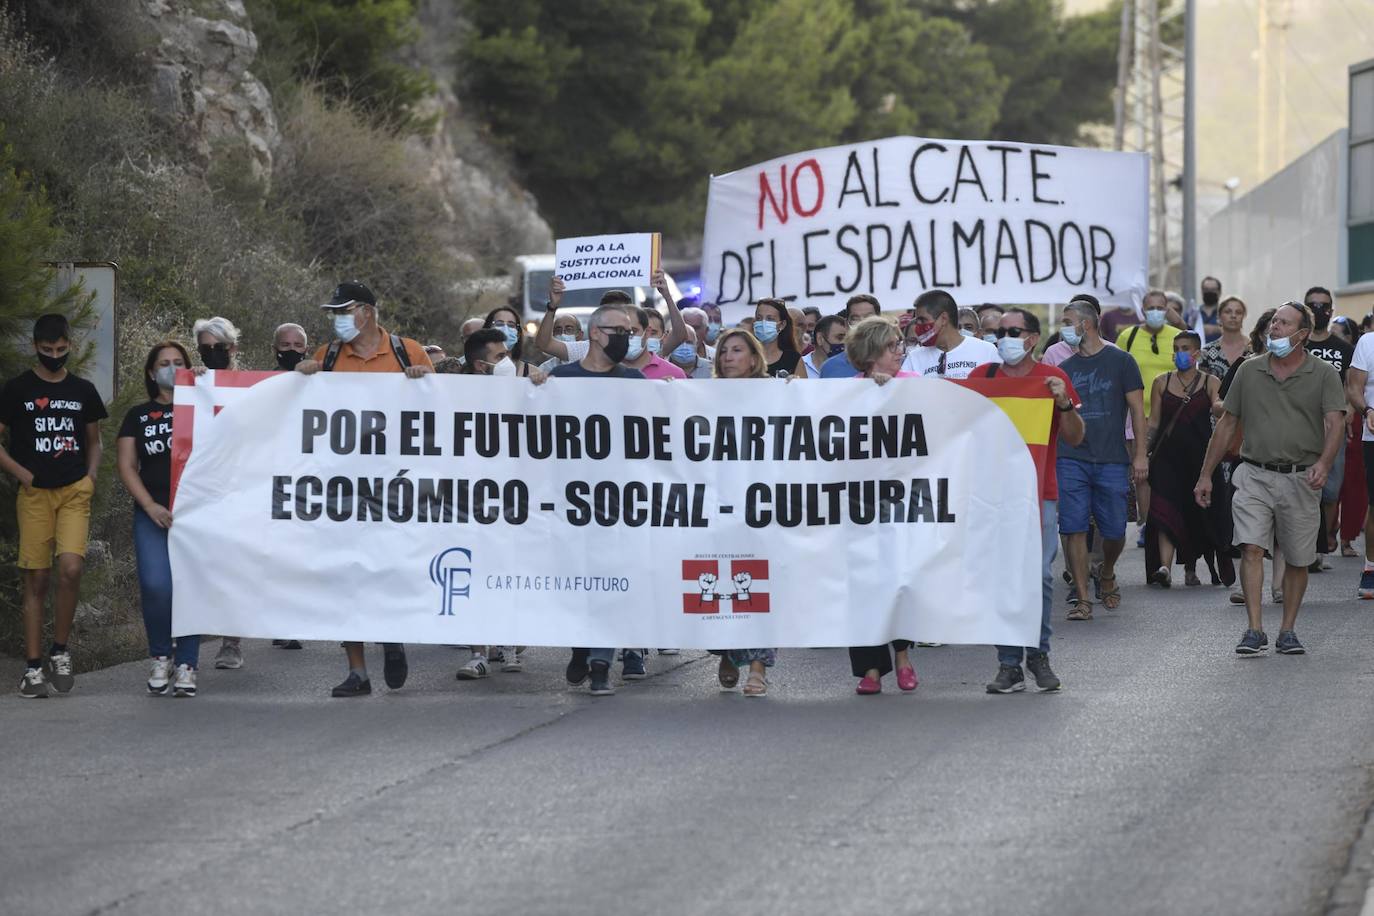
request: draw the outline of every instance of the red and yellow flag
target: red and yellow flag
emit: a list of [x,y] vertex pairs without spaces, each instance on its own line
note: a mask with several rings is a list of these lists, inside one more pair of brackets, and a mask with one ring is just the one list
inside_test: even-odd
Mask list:
[[1054,402],[1043,377],[1014,378],[1000,376],[992,378],[981,377],[953,381],[983,395],[995,403],[1011,420],[1027,445],[1036,468],[1038,480],[1044,492],[1044,480],[1048,465],[1050,440],[1054,418]]

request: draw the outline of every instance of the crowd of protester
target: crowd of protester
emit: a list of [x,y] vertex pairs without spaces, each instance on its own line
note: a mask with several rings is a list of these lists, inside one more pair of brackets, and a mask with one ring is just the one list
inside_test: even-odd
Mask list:
[[[961,308],[949,291],[932,289],[893,313],[870,294],[853,295],[835,315],[766,297],[735,327],[724,327],[720,309],[708,302],[679,308],[661,271],[652,282],[666,309],[638,307],[626,291],[609,290],[585,323],[560,310],[564,284],[554,277],[545,315],[531,338],[516,311],[504,306],[463,323],[456,346],[424,345],[383,328],[377,297],[361,282],[342,282],[321,307],[331,322],[331,339],[312,351],[303,326],[283,323],[273,335],[276,370],[302,372],[401,372],[413,379],[435,372],[527,378],[536,385],[567,377],[641,380],[865,378],[879,385],[906,378],[1041,378],[1055,406],[1040,490],[1042,533],[1042,620],[1035,646],[999,646],[991,694],[1025,690],[1027,673],[1042,692],[1061,688],[1049,661],[1056,553],[1064,547],[1069,621],[1091,622],[1097,604],[1110,611],[1122,606],[1119,564],[1133,520],[1149,586],[1172,589],[1177,565],[1185,587],[1202,586],[1197,563],[1205,562],[1212,585],[1239,586],[1229,599],[1246,607],[1248,621],[1235,653],[1255,656],[1269,647],[1262,619],[1264,560],[1273,562],[1271,600],[1283,607],[1276,652],[1302,654],[1294,628],[1309,574],[1329,570],[1328,553],[1356,556],[1355,540],[1365,532],[1365,563],[1356,595],[1374,599],[1374,520],[1368,510],[1374,487],[1374,338],[1365,322],[1334,316],[1332,295],[1323,286],[1261,314],[1247,336],[1248,305],[1208,276],[1191,311],[1177,295],[1150,290],[1140,305],[1105,309],[1089,293],[1072,297],[1051,336],[1031,309],[993,305]],[[69,692],[75,681],[69,647],[107,411],[94,385],[65,368],[73,346],[66,318],[45,314],[33,325],[34,366],[0,390],[0,432],[8,432],[0,468],[17,480],[26,665],[18,694],[31,698]],[[240,369],[240,331],[227,319],[211,316],[191,328],[198,360],[177,340],[161,340],[149,350],[142,374],[148,399],[128,409],[116,437],[118,477],[134,502],[132,522],[153,695],[196,696],[200,636],[172,637],[171,444],[175,372]],[[893,671],[902,692],[919,686],[911,649],[938,644],[898,641],[848,650],[857,694],[880,694],[884,677]],[[599,696],[610,695],[616,660],[626,681],[645,677],[648,648],[573,648],[565,678]],[[720,686],[765,697],[777,648],[718,650]],[[467,681],[524,670],[525,646],[472,646],[455,676]],[[346,642],[347,677],[331,691],[336,698],[372,693],[364,644]],[[404,645],[382,644],[383,678],[391,690],[404,686],[409,669]],[[213,665],[230,671],[244,665],[239,638],[222,636]],[[46,653],[41,638],[50,589],[54,624]],[[281,649],[301,649],[298,639],[277,639]]]

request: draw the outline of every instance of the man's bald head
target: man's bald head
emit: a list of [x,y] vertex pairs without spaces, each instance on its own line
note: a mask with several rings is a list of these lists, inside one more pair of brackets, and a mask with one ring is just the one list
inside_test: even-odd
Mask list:
[[695,307],[690,307],[681,311],[683,318],[690,327],[704,334],[709,321],[708,315],[703,309]]
[[461,341],[465,341],[474,332],[484,327],[484,319],[479,317],[473,317],[464,321],[460,328],[460,335]]

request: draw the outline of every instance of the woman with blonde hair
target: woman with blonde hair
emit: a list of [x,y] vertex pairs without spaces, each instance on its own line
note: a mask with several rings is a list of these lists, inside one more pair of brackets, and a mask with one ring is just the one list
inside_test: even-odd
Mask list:
[[[762,345],[750,332],[735,328],[722,333],[717,340],[712,375],[712,379],[766,379],[768,365]],[[712,654],[719,655],[718,681],[722,688],[731,689],[738,684],[741,668],[748,667],[748,678],[742,693],[747,697],[761,697],[767,694],[767,670],[775,664],[777,650],[770,648],[711,650]]]
[[[896,377],[916,377],[915,373],[900,370],[906,355],[906,345],[898,325],[890,316],[877,315],[864,319],[851,328],[845,342],[845,352],[862,377],[871,379],[880,385]],[[902,691],[914,691],[918,684],[918,678],[909,657],[912,641],[898,639],[886,645],[849,648],[852,674],[860,679],[855,691],[862,696],[881,693],[881,678],[894,669],[894,653],[898,685]]]

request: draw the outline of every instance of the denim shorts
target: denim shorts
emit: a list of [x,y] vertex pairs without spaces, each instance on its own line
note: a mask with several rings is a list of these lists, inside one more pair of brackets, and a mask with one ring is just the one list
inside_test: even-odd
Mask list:
[[1095,520],[1098,530],[1104,539],[1117,540],[1125,538],[1130,465],[1123,463],[1099,464],[1066,457],[1058,457],[1056,467],[1059,496],[1058,509],[1059,532],[1066,535],[1088,532],[1090,520]]

